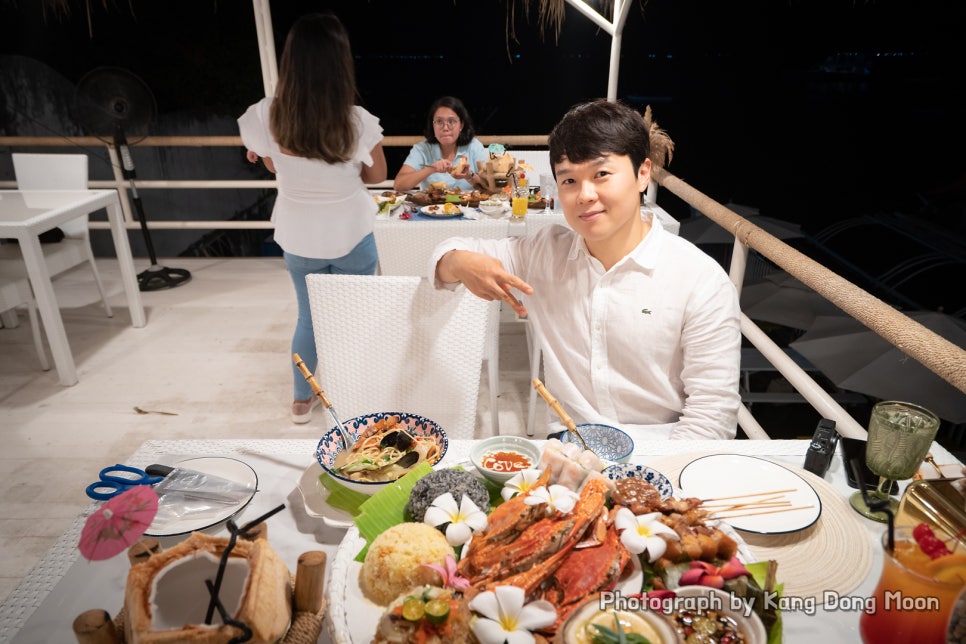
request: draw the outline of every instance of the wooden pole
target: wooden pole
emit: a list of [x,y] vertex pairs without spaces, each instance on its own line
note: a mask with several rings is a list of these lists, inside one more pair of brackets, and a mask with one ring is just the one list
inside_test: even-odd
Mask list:
[[82,613],[73,621],[73,631],[79,644],[122,644],[122,640],[110,616],[104,609],[93,609]]
[[322,609],[326,557],[326,553],[322,551],[307,551],[298,558],[294,595],[295,610],[316,613]]

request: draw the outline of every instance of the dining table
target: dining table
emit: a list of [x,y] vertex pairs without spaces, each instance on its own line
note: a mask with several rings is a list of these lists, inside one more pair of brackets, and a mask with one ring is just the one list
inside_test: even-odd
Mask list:
[[[811,526],[786,534],[739,533],[754,556],[778,560],[777,580],[784,585],[782,612],[783,641],[793,643],[820,640],[825,644],[852,644],[859,640],[858,621],[880,574],[882,558],[878,544],[885,525],[861,517],[849,507],[847,499],[853,490],[847,485],[843,461],[837,454],[823,478],[802,469],[810,440],[638,440],[630,460],[665,473],[677,491],[680,472],[699,459],[712,455],[739,455],[770,462],[768,467],[781,466],[805,480],[821,498],[821,513]],[[285,508],[266,521],[268,542],[293,572],[302,553],[321,550],[327,554],[326,591],[328,605],[319,643],[362,644],[352,633],[353,607],[348,601],[350,587],[357,583],[351,562],[358,549],[351,541],[354,529],[320,517],[304,494],[306,476],[315,476],[317,439],[148,440],[124,462],[140,469],[154,463],[173,465],[195,457],[218,457],[243,461],[257,475],[257,493],[233,519],[238,526],[283,504]],[[129,562],[123,554],[101,561],[89,561],[79,554],[77,546],[85,520],[101,505],[95,501],[85,510],[0,606],[0,641],[21,644],[73,641],[72,622],[80,613],[101,608],[113,616],[122,605]],[[473,440],[452,440],[438,467],[459,466],[472,470],[469,455]],[[932,453],[939,463],[959,463],[944,447],[934,443]],[[185,536],[159,537],[162,548],[169,548]],[[228,536],[224,522],[204,531],[210,534]]]
[[60,383],[66,387],[78,383],[77,370],[69,344],[40,241],[40,235],[76,217],[106,209],[116,255],[133,327],[145,327],[146,320],[119,197],[116,190],[100,189],[96,190],[0,190],[0,238],[16,239],[20,246],[27,273],[43,323]]

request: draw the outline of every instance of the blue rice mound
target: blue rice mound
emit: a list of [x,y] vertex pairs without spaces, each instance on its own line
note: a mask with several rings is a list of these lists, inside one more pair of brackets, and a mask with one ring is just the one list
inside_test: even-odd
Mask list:
[[487,490],[481,479],[467,471],[456,469],[442,469],[431,472],[416,482],[412,489],[405,510],[414,522],[423,522],[426,511],[435,499],[447,492],[451,492],[458,505],[466,493],[479,508],[485,512],[489,509],[490,498]]

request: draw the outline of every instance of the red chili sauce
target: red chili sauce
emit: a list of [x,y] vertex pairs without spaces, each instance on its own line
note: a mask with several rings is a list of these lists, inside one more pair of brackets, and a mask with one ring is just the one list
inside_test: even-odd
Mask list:
[[481,459],[482,465],[487,469],[497,472],[512,472],[521,471],[530,468],[532,464],[530,458],[517,452],[510,450],[500,450],[493,452],[487,452]]

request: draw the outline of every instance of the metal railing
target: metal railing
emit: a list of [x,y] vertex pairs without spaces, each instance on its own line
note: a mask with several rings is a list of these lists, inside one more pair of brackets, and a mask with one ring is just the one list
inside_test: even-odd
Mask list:
[[[780,267],[962,392],[966,393],[966,351],[781,241],[761,228],[695,189],[663,168],[655,167],[652,173],[655,182],[730,232],[735,238],[729,274],[739,293],[743,285],[749,252],[753,249]],[[863,438],[867,431],[751,319],[742,313],[741,332],[821,416],[836,421],[838,431],[845,436]],[[140,227],[132,214],[129,197],[130,181],[124,178],[119,160],[113,146],[96,137],[0,137],[0,146],[23,148],[79,146],[104,147],[110,156],[114,174],[114,180],[90,182],[90,188],[114,188],[119,191],[127,228]],[[275,180],[165,180],[137,179],[137,189],[212,189],[235,188],[269,189],[277,187]],[[184,137],[146,137],[137,146],[178,147],[242,147],[240,136],[188,136]],[[151,229],[272,229],[268,220],[212,221],[154,220],[149,225]],[[497,135],[479,138],[485,143],[492,141],[514,148],[546,146],[546,135]],[[739,411],[739,424],[750,439],[769,439],[767,433],[754,418],[748,408],[742,405]],[[384,139],[384,147],[409,147],[421,140],[422,136],[389,136]],[[0,188],[15,188],[15,181],[0,181]],[[107,228],[107,223],[92,221],[91,228]],[[656,187],[653,183],[647,199],[655,201]],[[377,188],[392,184],[388,181],[370,187]]]

